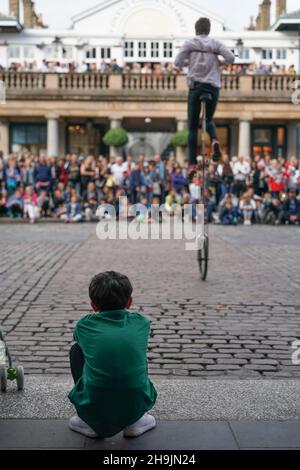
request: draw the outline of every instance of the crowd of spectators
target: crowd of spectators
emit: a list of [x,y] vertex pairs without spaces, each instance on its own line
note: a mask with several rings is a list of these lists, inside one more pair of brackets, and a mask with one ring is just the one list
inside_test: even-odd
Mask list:
[[[45,60],[40,68],[36,62],[15,63],[11,63],[7,69],[0,67],[0,70],[14,72],[71,73],[94,73],[98,72],[105,73],[121,73],[144,74],[164,75],[165,74],[176,74],[182,72],[177,68],[171,62],[162,64],[158,63],[144,63],[146,64],[136,63],[128,64],[121,66],[117,63],[116,59],[109,61],[103,60],[99,68],[95,63],[83,62],[79,64],[73,63],[50,62]],[[264,65],[263,63],[255,64],[238,64],[223,66],[223,74],[250,75],[286,75],[296,76],[297,74],[294,64],[288,67],[279,65],[274,62],[272,65]],[[183,70],[184,74],[187,71]]]
[[[191,180],[188,176],[188,161],[182,166],[173,158],[163,161],[158,154],[148,163],[142,154],[136,163],[129,155],[125,160],[121,157],[111,158],[89,156],[85,158],[67,154],[64,158],[39,157],[28,154],[18,158],[14,155],[10,155],[5,158],[0,151],[0,215],[12,218],[27,218],[32,224],[41,217],[50,217],[68,222],[95,221],[110,215],[105,210],[108,204],[113,205],[118,217],[120,196],[127,197],[129,206],[140,203],[150,211],[150,205],[164,205],[164,210],[171,215],[176,215],[180,207],[190,203],[192,218],[197,219],[197,204],[199,200],[199,174]],[[207,221],[229,225],[260,223],[265,224],[300,224],[300,164],[294,156],[287,161],[283,158],[273,159],[268,155],[263,157],[257,156],[252,160],[247,157],[234,157],[230,160],[225,155],[221,164],[211,164],[206,170],[206,185]],[[141,213],[143,219],[147,214]]]

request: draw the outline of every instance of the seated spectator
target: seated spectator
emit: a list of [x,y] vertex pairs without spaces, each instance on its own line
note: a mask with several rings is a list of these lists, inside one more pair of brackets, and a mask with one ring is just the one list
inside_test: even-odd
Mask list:
[[61,219],[65,221],[67,223],[73,223],[80,222],[82,219],[81,208],[80,204],[76,195],[72,195],[71,202],[66,205],[66,213],[62,215],[61,214]]
[[178,165],[174,172],[171,176],[171,181],[172,185],[175,189],[177,193],[180,193],[187,185],[187,181],[184,175],[180,166]]
[[9,217],[12,218],[22,218],[23,214],[24,203],[23,200],[21,191],[18,188],[13,195],[9,196],[6,206],[7,212]]
[[48,194],[46,190],[41,190],[39,196],[38,194],[37,202],[41,217],[49,217],[50,201]]
[[6,188],[0,187],[0,217],[5,217],[7,214],[7,195],[5,189]]
[[181,213],[181,200],[175,188],[172,188],[168,195],[167,196],[165,202],[165,210],[170,216],[174,216],[177,214]]
[[54,218],[59,218],[64,214],[66,213],[66,200],[64,196],[64,195],[60,189],[55,189],[53,194],[52,201],[52,206],[51,204],[52,211]]
[[237,225],[238,221],[237,216],[236,209],[233,205],[232,201],[228,198],[227,200],[220,210],[220,223],[223,225]]
[[25,187],[30,186],[34,186],[34,164],[32,158],[28,155],[25,159],[23,168],[21,170],[21,181],[22,183]]
[[244,222],[244,225],[251,225],[254,218],[255,218],[256,208],[256,204],[254,200],[251,196],[251,193],[247,192],[248,193],[245,193],[240,202],[240,212]]
[[259,203],[259,206],[257,214],[257,221],[261,223],[274,225],[273,224],[277,223],[281,205],[281,202],[276,198],[272,198],[272,197],[271,193],[267,192],[262,199],[262,204],[260,205]]
[[99,204],[99,197],[98,192],[96,188],[95,183],[91,182],[87,185],[87,190],[84,192],[83,197],[83,206],[85,218],[85,220],[89,221],[89,222],[97,220],[97,216],[96,215]]
[[23,197],[24,205],[24,217],[28,217],[30,219],[30,223],[33,224],[40,216],[40,210],[38,206],[38,198],[36,193],[34,193],[34,188],[30,186],[28,186],[25,191],[26,191]]
[[279,222],[283,224],[298,225],[299,225],[300,221],[300,202],[297,198],[296,192],[294,191],[290,191],[288,195],[288,199],[283,203],[282,209],[279,216]]

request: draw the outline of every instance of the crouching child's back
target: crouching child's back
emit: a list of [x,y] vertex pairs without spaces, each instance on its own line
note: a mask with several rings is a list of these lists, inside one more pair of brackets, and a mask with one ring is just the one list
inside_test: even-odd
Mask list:
[[157,395],[155,388],[148,376],[147,365],[147,351],[150,328],[150,323],[148,319],[138,313],[129,311],[132,301],[132,285],[126,276],[113,272],[106,272],[95,276],[91,282],[89,290],[92,308],[95,312],[85,316],[77,323],[74,333],[75,343],[70,352],[71,369],[75,384],[68,397],[75,407],[78,415],[70,419],[69,425],[71,429],[90,437],[110,437],[122,431],[126,437],[135,437],[155,427],[155,419],[147,413],[154,406]]

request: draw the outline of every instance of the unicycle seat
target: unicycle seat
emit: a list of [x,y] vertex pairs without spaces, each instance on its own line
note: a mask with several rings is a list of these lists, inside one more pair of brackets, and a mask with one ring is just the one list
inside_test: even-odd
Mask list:
[[212,99],[213,99],[211,94],[209,93],[205,93],[201,95],[200,96],[199,98],[201,102],[205,102],[212,101]]

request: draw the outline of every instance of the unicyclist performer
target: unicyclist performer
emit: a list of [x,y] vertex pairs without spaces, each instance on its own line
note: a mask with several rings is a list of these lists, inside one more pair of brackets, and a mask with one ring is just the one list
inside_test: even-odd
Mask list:
[[195,23],[196,36],[184,43],[175,60],[175,66],[182,69],[183,67],[188,66],[188,79],[189,91],[188,100],[189,158],[189,162],[192,168],[196,165],[197,161],[198,147],[198,138],[199,120],[201,108],[200,96],[204,94],[211,94],[211,100],[207,101],[206,109],[207,117],[207,130],[211,139],[212,149],[212,160],[217,163],[221,158],[221,151],[216,128],[213,118],[217,107],[221,85],[221,65],[234,64],[235,55],[219,41],[210,37],[211,24],[209,18],[201,18]]

